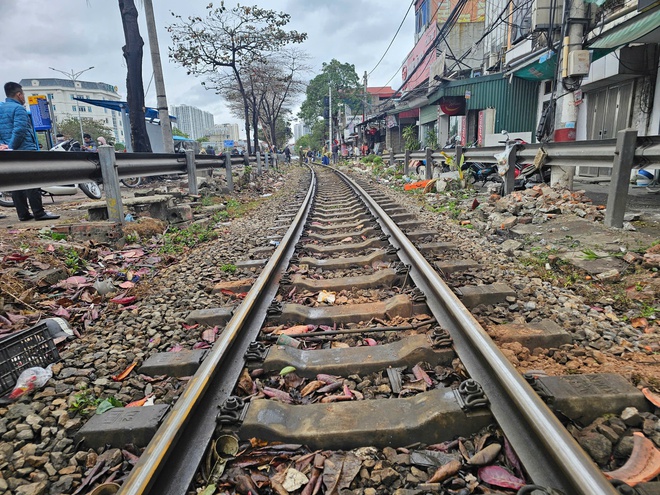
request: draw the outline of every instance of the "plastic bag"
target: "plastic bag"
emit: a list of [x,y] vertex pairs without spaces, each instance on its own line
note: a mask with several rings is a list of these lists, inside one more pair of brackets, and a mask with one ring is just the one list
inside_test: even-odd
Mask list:
[[47,368],[35,367],[25,369],[19,376],[16,384],[13,390],[9,396],[9,399],[14,400],[36,389],[42,388],[53,375],[52,370],[52,363]]
[[507,145],[504,151],[501,152],[494,155],[497,161],[497,168],[499,176],[505,176],[509,168],[508,158],[513,147],[512,145]]

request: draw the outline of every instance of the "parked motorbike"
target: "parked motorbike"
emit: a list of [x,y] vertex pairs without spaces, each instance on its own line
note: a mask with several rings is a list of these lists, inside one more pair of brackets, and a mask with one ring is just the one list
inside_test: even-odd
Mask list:
[[[50,196],[51,200],[55,196],[77,195],[78,189],[92,199],[101,199],[102,193],[99,185],[93,182],[78,184],[49,186],[40,188],[42,196]],[[50,150],[52,151],[81,151],[81,147],[77,140],[70,139],[59,143]],[[6,191],[0,191],[0,206],[9,207],[13,207],[14,203],[10,192]]]
[[[536,166],[532,163],[524,163],[517,161],[515,165],[514,178],[515,176],[514,186],[514,190],[522,190],[531,188],[536,185],[543,183],[549,183],[551,172],[549,167]],[[503,129],[502,134],[506,136],[506,140],[499,142],[506,145],[505,151],[497,154],[499,169],[498,174],[503,177],[506,173],[505,158],[513,146],[523,146],[528,143],[520,138],[510,139],[508,132]]]

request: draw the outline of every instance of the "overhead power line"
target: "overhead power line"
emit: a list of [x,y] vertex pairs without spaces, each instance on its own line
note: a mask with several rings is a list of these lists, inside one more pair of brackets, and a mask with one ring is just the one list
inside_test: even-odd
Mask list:
[[380,64],[384,58],[387,54],[392,45],[399,33],[411,9],[415,5],[415,0],[412,0],[399,26],[384,53],[378,62],[374,67],[368,74],[369,77],[376,69]]

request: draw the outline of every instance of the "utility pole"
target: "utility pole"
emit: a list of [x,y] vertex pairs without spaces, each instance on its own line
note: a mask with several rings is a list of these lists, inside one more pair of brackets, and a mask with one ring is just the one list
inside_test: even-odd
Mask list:
[[[557,98],[556,102],[554,127],[555,131],[554,141],[559,137],[561,141],[570,140],[575,140],[575,135],[578,116],[578,107],[575,103],[575,92],[565,90],[564,83],[574,84],[576,79],[568,75],[568,59],[571,52],[582,49],[585,13],[585,6],[583,0],[569,0],[569,9],[564,7],[562,29],[562,37],[558,54],[558,63],[560,69],[557,73],[556,87],[555,92],[563,96]],[[575,167],[552,167],[552,173],[551,184],[572,189]]]
[[333,141],[333,125],[332,121],[333,117],[332,108],[332,97],[331,86],[329,86],[329,146],[328,150],[332,153]]
[[[78,77],[85,72],[90,70],[94,68],[94,66],[75,72],[71,68],[71,72],[67,72],[51,67],[48,68],[64,75],[68,78],[73,82],[73,89],[75,93],[76,87],[76,82],[78,81]],[[77,104],[76,106],[78,117],[80,129],[80,133],[81,141],[80,140],[81,147],[84,143],[84,135],[81,117],[80,112],[80,106],[81,102],[77,100]]]
[[155,19],[152,0],[144,0],[144,4],[150,50],[152,62],[157,101],[157,107],[163,139],[164,149],[166,153],[174,153],[173,139],[165,88],[161,61],[157,35]]
[[366,121],[366,116],[367,96],[367,87],[368,75],[366,70],[363,77],[364,82],[363,95],[363,102],[364,100],[363,107],[363,122]]

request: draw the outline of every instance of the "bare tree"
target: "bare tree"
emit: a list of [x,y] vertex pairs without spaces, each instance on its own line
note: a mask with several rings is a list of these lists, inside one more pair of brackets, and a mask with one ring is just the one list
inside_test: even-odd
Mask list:
[[243,112],[249,153],[253,152],[250,141],[250,97],[244,83],[245,69],[257,61],[264,60],[267,55],[291,43],[300,43],[307,38],[307,34],[294,31],[286,31],[282,28],[290,22],[290,15],[256,6],[237,6],[231,9],[226,8],[223,1],[220,7],[207,6],[207,13],[205,17],[191,16],[184,20],[181,16],[173,14],[178,22],[168,27],[174,45],[170,50],[170,57],[183,66],[188,69],[188,73],[207,77],[212,83],[206,87],[218,90],[223,89],[217,86],[222,77],[218,78],[218,70],[228,69],[236,82],[243,105]]
[[142,75],[142,65],[144,41],[140,35],[137,19],[138,13],[134,0],[118,0],[122,20],[122,24],[126,43],[122,49],[127,66],[127,99],[131,129],[131,135],[133,151],[140,152],[148,152],[152,151],[146,128],[144,108],[145,108],[144,91]]
[[[242,74],[253,128],[259,125],[263,131],[269,144],[279,147],[276,128],[278,120],[285,117],[291,110],[291,105],[295,98],[305,90],[305,82],[299,75],[311,69],[304,63],[309,59],[308,55],[298,49],[289,49],[281,52],[265,60],[259,60],[247,67]],[[214,86],[220,88],[219,92],[227,101],[230,109],[235,116],[241,117],[243,100],[236,82],[229,84],[225,81],[215,80]],[[255,139],[254,147],[258,147],[258,143]]]

